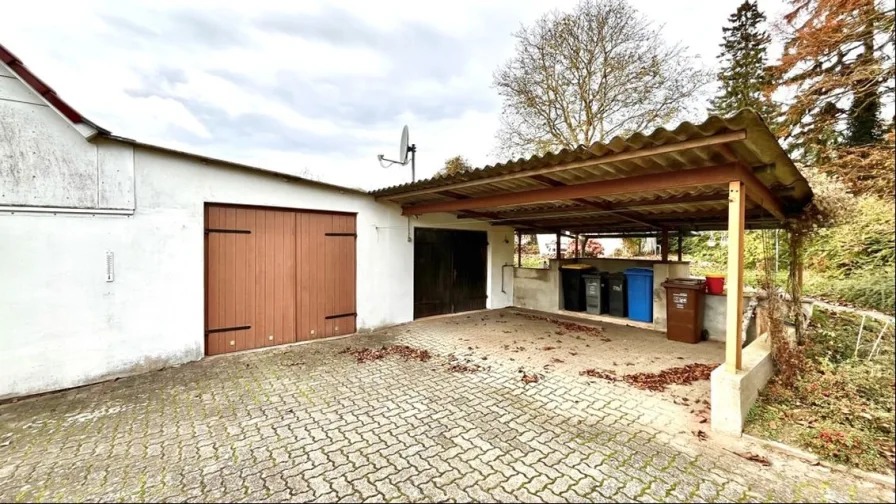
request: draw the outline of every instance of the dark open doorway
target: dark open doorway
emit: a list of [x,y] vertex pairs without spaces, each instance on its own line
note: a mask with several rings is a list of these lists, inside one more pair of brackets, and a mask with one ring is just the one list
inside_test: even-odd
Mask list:
[[486,308],[487,233],[479,231],[468,231],[415,228],[414,263],[414,318],[482,309]]

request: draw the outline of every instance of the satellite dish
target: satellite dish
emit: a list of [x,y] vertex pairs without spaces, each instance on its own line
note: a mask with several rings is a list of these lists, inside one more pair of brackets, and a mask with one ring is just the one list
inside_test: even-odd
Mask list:
[[377,157],[380,164],[384,169],[394,164],[407,165],[409,161],[408,156],[410,153],[411,175],[412,182],[415,181],[415,161],[416,145],[412,144],[409,144],[409,130],[407,124],[403,128],[400,141],[400,150],[398,160],[393,160],[385,158],[383,154],[378,154]]
[[403,128],[401,136],[400,145],[399,160],[400,164],[405,165],[407,164],[408,149],[409,143],[409,130],[407,124]]

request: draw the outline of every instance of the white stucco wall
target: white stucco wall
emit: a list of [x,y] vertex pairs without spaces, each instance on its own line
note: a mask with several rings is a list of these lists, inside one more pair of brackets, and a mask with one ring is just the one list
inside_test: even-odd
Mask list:
[[0,208],[25,206],[59,208],[132,210],[134,189],[133,152],[128,146],[106,141],[88,142],[79,130],[66,120],[0,62]]
[[[96,187],[109,186],[108,205],[136,205],[132,215],[53,213],[0,209],[0,275],[6,287],[0,291],[0,399],[71,387],[202,358],[204,351],[204,260],[203,207],[206,202],[259,205],[357,213],[357,306],[359,331],[409,321],[413,318],[413,243],[408,243],[408,223],[397,206],[375,202],[370,196],[292,181],[281,177],[222,165],[210,165],[193,158],[112,142],[97,172],[103,175]],[[513,263],[513,235],[510,229],[492,227],[485,223],[460,221],[454,215],[437,215],[411,219],[412,226],[486,230],[489,234],[488,308],[498,308],[512,304],[512,273],[500,266]],[[115,282],[105,282],[106,251],[114,252]],[[47,179],[36,177],[33,189],[21,188],[21,196],[40,188]],[[119,175],[133,173],[132,192]],[[86,156],[80,162],[97,167],[97,159]],[[505,292],[501,292],[501,271],[505,276]],[[19,204],[38,202],[26,197]]]

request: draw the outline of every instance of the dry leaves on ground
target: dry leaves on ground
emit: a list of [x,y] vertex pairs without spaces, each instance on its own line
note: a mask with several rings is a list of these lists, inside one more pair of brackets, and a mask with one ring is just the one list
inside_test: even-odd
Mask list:
[[580,375],[599,378],[611,381],[622,381],[641,389],[660,392],[665,391],[667,386],[673,384],[680,384],[685,385],[702,380],[708,380],[712,371],[719,364],[703,364],[695,363],[684,366],[671,368],[655,373],[640,373],[630,374],[619,377],[613,372],[608,372],[590,369],[580,372]]
[[479,372],[483,370],[482,366],[477,365],[475,364],[455,363],[448,366],[447,369],[448,372],[457,373],[475,373]]
[[524,373],[521,379],[522,382],[526,384],[537,383],[540,381],[540,375],[533,373]]
[[[603,332],[603,329],[599,327],[585,325],[551,318],[528,314],[521,314],[523,317],[535,320],[545,321],[554,324],[567,331],[585,333],[594,336],[601,336]],[[557,329],[556,334],[561,335],[565,334],[565,332]]]
[[580,372],[579,375],[585,376],[604,379],[610,381],[619,381],[619,377],[615,376],[615,371],[604,371],[591,368]]
[[734,453],[744,459],[758,463],[763,466],[771,466],[771,462],[765,457],[749,452],[744,453],[738,452]]
[[699,441],[706,441],[708,438],[707,434],[702,430],[698,430],[694,432],[695,435]]
[[382,359],[388,356],[399,356],[406,360],[415,360],[423,362],[430,360],[432,356],[428,350],[420,349],[405,345],[394,345],[392,346],[384,346],[379,349],[367,348],[347,348],[340,352],[342,354],[348,354],[352,355],[356,358],[358,363],[364,363]]
[[705,364],[695,363],[683,366],[666,369],[657,373],[637,373],[624,376],[624,381],[636,387],[643,389],[661,392],[665,390],[668,385],[675,384],[687,385],[696,381],[709,380],[712,371],[719,366],[716,364]]

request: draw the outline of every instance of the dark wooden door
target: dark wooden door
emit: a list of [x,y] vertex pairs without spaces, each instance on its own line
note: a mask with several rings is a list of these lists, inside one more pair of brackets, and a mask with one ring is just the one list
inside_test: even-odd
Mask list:
[[442,314],[454,313],[485,308],[487,299],[486,290],[486,281],[487,235],[483,232],[416,228],[415,232],[414,291],[414,317],[419,318]]
[[487,236],[485,232],[469,231],[452,231],[452,261],[453,271],[451,291],[452,313],[482,309],[486,307]]

